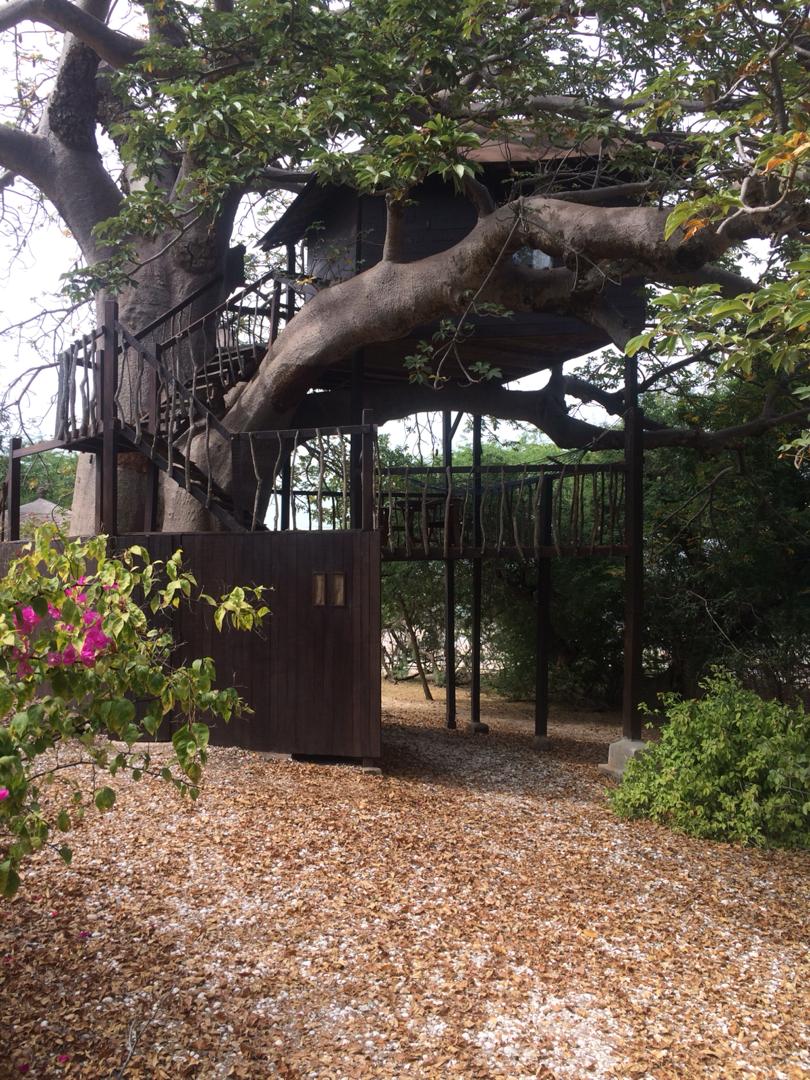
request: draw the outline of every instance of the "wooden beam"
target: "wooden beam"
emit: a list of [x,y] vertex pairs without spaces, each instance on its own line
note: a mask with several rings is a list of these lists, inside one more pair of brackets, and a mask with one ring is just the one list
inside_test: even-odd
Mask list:
[[101,360],[102,412],[102,455],[100,531],[111,536],[117,535],[117,487],[116,404],[115,400],[118,378],[118,337],[117,330],[118,306],[116,301],[108,300],[104,302],[103,348]]
[[[489,729],[481,720],[480,698],[481,690],[481,656],[482,560],[480,556],[472,559],[471,635],[471,713],[470,728],[476,732],[487,733]],[[476,415],[473,419],[473,425],[474,543],[475,549],[480,549],[482,541],[481,512],[482,493],[481,472],[482,446],[482,416]]]
[[[456,663],[455,630],[455,564],[453,560],[444,558],[444,652],[446,693],[445,716],[446,728],[457,729],[456,706]],[[443,465],[448,469],[452,467],[452,450],[453,428],[450,411],[443,411]],[[448,529],[449,521],[445,518],[444,528]]]
[[20,458],[15,453],[21,449],[22,441],[20,437],[15,436],[10,439],[7,481],[6,538],[10,541],[16,541],[20,540],[21,468]]
[[14,459],[20,459],[26,457],[53,450],[70,449],[70,445],[63,440],[59,439],[52,439],[24,446],[20,445],[18,449],[14,452]]
[[281,490],[280,494],[281,502],[280,525],[281,530],[286,531],[290,529],[292,484],[291,462],[289,452],[284,451],[284,455],[281,467]]
[[[350,528],[356,529],[361,527],[362,507],[362,478],[360,461],[362,434],[351,434],[350,445],[349,482]],[[350,417],[353,425],[361,422],[363,403],[363,355],[360,350],[352,356],[350,399]]]
[[374,456],[373,411],[365,408],[362,412],[362,423],[365,429],[361,437],[361,527],[363,531],[372,531],[374,524]]
[[632,740],[641,740],[642,718],[639,710],[642,676],[643,591],[643,418],[638,402],[638,367],[636,358],[627,358],[625,362],[625,453],[626,475],[625,512],[625,544],[626,548],[624,593],[625,609],[624,644],[623,732],[625,737]]
[[[537,560],[537,596],[536,619],[537,636],[536,649],[535,726],[535,740],[545,740],[547,736],[549,703],[549,663],[551,628],[551,557],[540,555]],[[553,478],[547,475],[542,482],[539,510],[539,539],[544,548],[552,544],[552,512]]]
[[[159,470],[156,464],[150,460],[147,469],[147,475],[144,510],[144,529],[147,533],[156,531],[158,518]],[[160,401],[158,375],[157,370],[146,364],[144,373],[148,406],[146,427],[154,439],[157,435],[160,427]],[[155,357],[162,364],[162,352],[160,344],[155,343]]]

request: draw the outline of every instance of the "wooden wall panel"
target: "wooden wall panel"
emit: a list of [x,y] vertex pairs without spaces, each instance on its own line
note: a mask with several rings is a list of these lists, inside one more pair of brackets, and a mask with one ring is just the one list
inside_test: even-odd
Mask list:
[[[252,715],[213,727],[211,740],[213,745],[234,745],[257,750],[351,758],[378,757],[380,750],[380,534],[356,531],[335,532],[287,532],[252,534],[138,534],[118,537],[116,546],[121,548],[137,543],[147,548],[153,558],[166,560],[179,546],[184,552],[184,566],[193,572],[201,589],[213,595],[237,585],[267,585],[271,612],[261,632],[216,631],[210,608],[181,608],[171,614],[180,663],[202,655],[214,658],[219,685],[234,685],[255,711]],[[342,608],[328,604],[317,609],[312,602],[312,573],[345,574],[347,603]],[[0,574],[21,545],[0,543]],[[327,580],[327,601],[332,584]]]

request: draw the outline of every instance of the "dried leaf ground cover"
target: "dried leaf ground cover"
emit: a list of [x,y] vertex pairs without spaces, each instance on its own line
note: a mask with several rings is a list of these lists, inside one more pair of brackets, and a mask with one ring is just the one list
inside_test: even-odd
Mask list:
[[116,810],[75,838],[72,868],[43,861],[29,870],[20,898],[0,910],[2,1076],[159,1078],[208,1077],[431,1078],[743,1078],[796,1079],[810,1074],[807,949],[809,861],[802,853],[760,852],[692,841],[647,824],[617,822],[605,803],[605,784],[594,768],[617,729],[585,714],[552,724],[553,750],[540,756],[531,749],[527,709],[489,703],[490,737],[442,730],[442,704],[421,705],[411,690],[400,690],[387,703],[383,778],[353,769],[270,760],[237,750],[214,751],[203,798],[193,809],[162,787],[123,784]]

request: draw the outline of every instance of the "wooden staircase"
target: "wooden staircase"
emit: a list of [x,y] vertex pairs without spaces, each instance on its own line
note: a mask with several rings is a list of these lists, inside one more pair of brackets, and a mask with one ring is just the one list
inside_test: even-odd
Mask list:
[[[98,531],[116,533],[115,456],[120,452],[140,452],[151,465],[145,531],[154,529],[158,472],[169,476],[229,531],[244,531],[264,527],[256,522],[254,507],[239,507],[205,469],[187,458],[188,442],[202,437],[203,456],[207,456],[212,435],[231,444],[233,457],[239,438],[222,425],[226,392],[251,378],[281,329],[296,313],[296,296],[306,297],[315,290],[271,271],[203,316],[191,319],[192,305],[214,282],[207,284],[137,333],[120,322],[115,301],[105,303],[103,326],[75,342],[60,355],[56,439],[49,445],[95,453],[99,464],[101,496]],[[242,458],[236,451],[235,474]]]

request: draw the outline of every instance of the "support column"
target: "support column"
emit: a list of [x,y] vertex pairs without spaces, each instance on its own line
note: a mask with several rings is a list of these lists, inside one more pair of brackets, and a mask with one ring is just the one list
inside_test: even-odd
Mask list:
[[[444,560],[444,620],[445,624],[444,645],[445,678],[446,690],[446,728],[457,729],[456,710],[456,659],[455,636],[455,562],[449,557]],[[446,471],[448,491],[451,490],[452,447],[453,429],[450,410],[444,410],[443,415],[443,465]],[[448,551],[448,537],[444,536],[445,551]],[[445,530],[450,524],[446,515],[445,520]]]
[[[286,269],[288,277],[293,278],[296,273],[296,250],[294,242],[286,244],[286,254],[287,260]],[[295,314],[295,291],[291,285],[288,285],[286,291],[286,321],[289,322]]]
[[10,438],[7,476],[6,521],[5,540],[16,541],[20,540],[21,470],[21,461],[19,457],[15,456],[15,452],[20,450],[22,445],[22,439],[17,436]]
[[[360,530],[362,521],[362,491],[361,448],[362,436],[352,434],[350,444],[349,496],[350,504],[350,528]],[[354,425],[362,423],[363,395],[363,377],[364,369],[362,352],[356,352],[352,358],[350,397],[350,423]]]
[[[159,470],[155,462],[149,462],[147,469],[143,527],[146,533],[156,531],[158,519]],[[154,440],[160,425],[159,411],[160,407],[157,372],[147,365],[144,375],[148,405],[147,430]],[[153,347],[157,361],[161,361],[161,343],[155,343]]]
[[622,775],[626,762],[645,746],[641,740],[642,718],[639,709],[642,679],[643,589],[643,431],[642,414],[638,400],[638,362],[634,357],[625,359],[625,443],[624,447],[625,469],[625,547],[624,612],[625,616],[624,639],[623,737],[609,747],[608,764],[599,766],[600,770],[618,779]]
[[286,444],[279,451],[283,456],[281,468],[281,491],[280,495],[281,501],[280,526],[281,530],[286,531],[290,530],[292,486],[292,478],[290,452]]
[[362,412],[362,424],[366,428],[361,437],[361,527],[363,531],[372,531],[374,526],[374,437],[371,428],[373,424],[373,411],[365,408]]
[[[535,719],[534,746],[538,749],[545,749],[549,744],[548,736],[549,686],[549,663],[551,628],[551,558],[547,555],[538,555],[537,562],[536,659]],[[545,475],[542,482],[539,509],[539,542],[542,547],[549,547],[552,541],[552,512],[553,478]]]
[[118,315],[118,306],[116,301],[106,300],[104,304],[103,353],[101,360],[102,412],[101,494],[100,531],[110,536],[117,536],[117,508],[116,409],[115,400],[118,378],[118,340],[116,326]]
[[[479,554],[472,559],[471,646],[471,709],[470,730],[476,733],[489,733],[489,726],[480,720],[481,664],[482,567],[482,560]],[[482,416],[476,415],[473,419],[473,456],[474,526],[473,533],[475,550],[480,551],[482,540],[481,515],[482,490],[481,479],[482,449],[481,443],[482,433]]]

